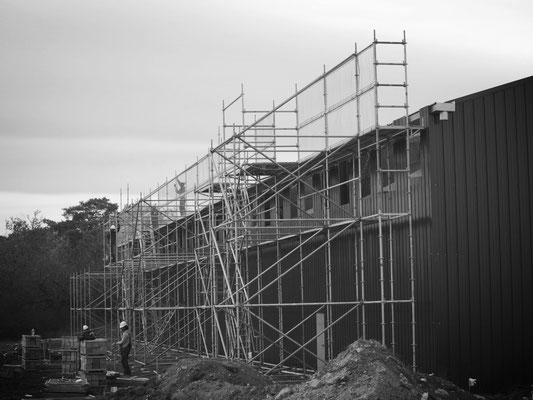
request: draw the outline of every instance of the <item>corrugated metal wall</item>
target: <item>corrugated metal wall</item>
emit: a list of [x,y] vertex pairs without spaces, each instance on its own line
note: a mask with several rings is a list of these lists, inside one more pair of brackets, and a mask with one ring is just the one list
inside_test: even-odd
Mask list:
[[468,377],[478,378],[479,390],[495,390],[507,385],[533,382],[533,262],[532,258],[533,238],[532,234],[533,218],[533,77],[456,100],[456,110],[447,121],[440,121],[426,112],[429,129],[432,210],[431,258],[435,332],[435,359],[438,372],[446,374],[461,385],[466,384]]
[[[420,159],[412,175],[412,205],[413,211],[416,313],[417,365],[425,371],[434,371],[431,278],[429,265],[430,201],[430,179],[427,160],[427,138],[423,133],[417,141],[416,152]],[[357,226],[347,230],[331,242],[332,282],[332,301],[358,301],[357,286],[361,279],[358,250],[360,234]],[[326,277],[325,254],[323,249],[304,262],[300,278],[300,267],[281,278],[281,293],[284,302],[321,302],[326,300]],[[394,267],[394,299],[410,299],[409,235],[407,219],[400,219],[392,223],[393,241],[393,250],[391,255],[388,246],[389,226],[384,223],[385,247],[385,293],[387,300],[391,297],[389,263],[392,259]],[[365,300],[380,300],[380,290],[378,234],[377,224],[366,224],[364,230]],[[301,244],[296,236],[279,242],[272,242],[248,249],[248,263],[250,277],[256,277],[258,267],[263,270]],[[395,305],[395,344],[397,353],[407,364],[412,362],[411,323],[410,304]],[[348,345],[362,336],[361,309],[350,313],[332,329],[334,357]],[[289,330],[313,312],[313,306],[305,309],[285,307],[282,311],[274,307],[264,309],[264,317],[270,324],[277,326],[281,311],[285,331]],[[398,174],[391,190],[391,198],[384,206],[392,211],[406,209],[405,201],[407,188],[405,175]],[[381,339],[381,313],[379,303],[366,306],[366,320],[367,338]],[[280,268],[283,272],[325,242],[326,238],[323,233],[301,249],[301,255],[297,252],[282,261]],[[303,328],[296,329],[291,335],[296,341],[305,342],[316,334],[316,321],[312,317]],[[375,163],[370,168],[371,192],[364,200],[367,214],[374,211],[377,193]],[[274,303],[278,301],[278,283],[263,291],[262,303]],[[405,150],[399,142],[394,157],[394,165],[399,168],[406,163]],[[392,347],[391,306],[386,305],[387,345]],[[332,320],[338,318],[351,308],[347,305],[338,305],[332,308]],[[266,362],[277,363],[279,349],[273,347],[265,354]],[[276,279],[277,271],[273,269],[262,278],[263,286]],[[278,336],[270,329],[265,327],[265,334],[271,341]],[[332,189],[331,198],[339,201],[340,189]],[[349,209],[358,200],[352,197],[345,206]],[[285,339],[284,346],[287,351],[295,346]],[[312,352],[317,349],[314,341],[307,346]],[[333,213],[340,217],[344,215],[340,210],[334,208]],[[250,289],[252,293],[259,288],[255,283]],[[303,299],[300,299],[300,287],[303,283]],[[316,206],[315,215],[320,215],[321,209]],[[286,204],[282,208],[287,211],[290,205]],[[278,202],[287,202],[281,197]],[[304,358],[303,351],[298,357]]]

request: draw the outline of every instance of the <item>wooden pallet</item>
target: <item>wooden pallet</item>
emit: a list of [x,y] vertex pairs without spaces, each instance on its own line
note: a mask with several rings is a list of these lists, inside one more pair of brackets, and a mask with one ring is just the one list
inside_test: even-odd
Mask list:
[[53,393],[72,393],[87,394],[87,389],[85,383],[82,379],[70,379],[62,378],[60,379],[48,379],[45,383],[45,391]]

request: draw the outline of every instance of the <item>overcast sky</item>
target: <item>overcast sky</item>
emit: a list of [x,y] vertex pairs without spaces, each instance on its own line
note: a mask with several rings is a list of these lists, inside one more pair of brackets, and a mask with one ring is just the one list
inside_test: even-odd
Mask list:
[[364,1],[352,0],[197,0],[193,1],[169,0],[0,0],[0,234],[5,234],[4,221],[10,217],[24,217],[39,209],[45,218],[61,221],[62,209],[94,197],[106,197],[119,204],[121,188],[124,204],[128,185],[131,198],[137,198],[205,155],[222,122],[221,104],[238,96],[243,83],[247,107],[265,109],[293,94],[295,84],[302,86],[321,74],[324,64],[330,68],[352,53],[356,42],[360,49],[371,43],[375,29],[379,40],[400,40],[405,29],[408,45],[410,113],[436,101],[447,100],[533,75],[533,0],[449,0],[444,2],[381,0]]

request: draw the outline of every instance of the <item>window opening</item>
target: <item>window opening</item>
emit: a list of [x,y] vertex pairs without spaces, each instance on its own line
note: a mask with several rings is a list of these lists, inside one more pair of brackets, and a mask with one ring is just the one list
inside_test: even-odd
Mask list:
[[310,182],[311,183],[310,179],[306,179],[306,180],[301,182],[300,185],[300,195],[303,201],[302,203],[303,209],[307,212],[313,212],[313,191],[309,186]]
[[362,197],[366,197],[371,195],[371,189],[370,170],[370,166],[371,160],[374,156],[369,152],[362,156],[363,160],[362,161],[361,186],[361,192]]
[[290,195],[289,200],[290,198],[290,218],[297,218],[298,216],[298,208],[297,204],[298,196],[298,186],[294,186],[290,188]]
[[420,134],[410,138],[410,174],[411,178],[418,178],[422,177],[423,173],[422,173],[420,144],[421,140]]
[[352,160],[342,161],[340,165],[339,175],[339,179],[340,183],[344,183],[340,187],[340,204],[342,205],[350,203],[350,199],[349,180],[351,175],[352,167]]

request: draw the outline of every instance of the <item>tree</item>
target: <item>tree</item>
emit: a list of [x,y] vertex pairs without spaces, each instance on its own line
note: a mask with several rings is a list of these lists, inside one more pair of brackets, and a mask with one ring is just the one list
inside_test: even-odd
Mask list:
[[27,215],[25,220],[21,218],[16,217],[12,217],[7,221],[5,226],[7,231],[11,231],[12,234],[21,234],[28,231],[35,229],[41,228],[45,220],[40,216],[40,210],[35,210],[32,216]]
[[65,221],[57,222],[41,218],[39,210],[25,219],[13,218],[6,222],[6,227],[10,234],[6,237],[0,235],[0,313],[2,320],[0,327],[0,338],[15,338],[35,327],[43,336],[68,333],[69,317],[69,278],[75,272],[98,269],[103,267],[102,220],[118,209],[117,205],[105,198],[81,201],[78,205],[63,209]]
[[19,218],[12,218],[6,223],[6,227],[11,233],[6,238],[2,237],[0,248],[0,274],[2,278],[0,282],[0,313],[3,317],[0,329],[0,337],[5,338],[18,336],[34,327],[42,331],[54,331],[59,328],[68,326],[68,312],[69,296],[65,289],[69,283],[69,275],[73,272],[64,261],[67,250],[65,241],[43,224],[43,220],[37,211],[26,220]]
[[78,205],[65,208],[63,215],[66,219],[65,221],[57,222],[45,220],[45,223],[49,225],[51,229],[67,240],[69,244],[69,253],[67,261],[71,264],[76,265],[78,270],[89,269],[93,270],[102,267],[103,254],[102,243],[103,223],[110,215],[118,210],[118,204],[110,202],[106,197],[101,198],[93,198],[86,201],[80,201]]
[[66,219],[80,225],[79,228],[90,226],[93,227],[101,222],[104,218],[109,217],[109,215],[117,211],[118,207],[117,203],[112,203],[105,197],[101,198],[93,198],[86,201],[81,201],[78,205],[62,209],[64,210],[63,215]]

